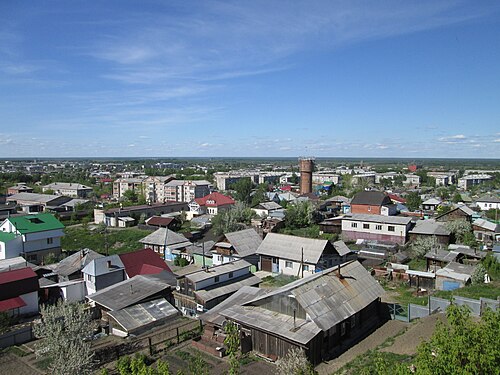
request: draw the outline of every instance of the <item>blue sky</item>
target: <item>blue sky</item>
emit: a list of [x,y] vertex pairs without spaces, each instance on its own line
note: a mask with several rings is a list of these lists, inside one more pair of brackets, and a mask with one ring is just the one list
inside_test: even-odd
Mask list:
[[258,1],[0,1],[0,157],[143,156],[286,156],[311,155],[322,157],[465,157],[500,158],[500,1]]

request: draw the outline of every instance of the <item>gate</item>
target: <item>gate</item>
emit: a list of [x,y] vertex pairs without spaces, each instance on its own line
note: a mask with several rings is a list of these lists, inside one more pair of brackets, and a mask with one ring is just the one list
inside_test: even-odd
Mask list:
[[408,307],[400,304],[393,303],[389,303],[388,306],[391,319],[396,320],[404,321],[405,322],[409,322]]

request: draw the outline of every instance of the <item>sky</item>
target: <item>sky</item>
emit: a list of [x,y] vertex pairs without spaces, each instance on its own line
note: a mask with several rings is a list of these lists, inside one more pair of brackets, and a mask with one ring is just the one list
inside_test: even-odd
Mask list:
[[172,1],[31,1],[1,0],[0,5],[0,157],[180,157],[184,156],[275,157],[315,156],[320,157],[500,158],[500,1],[336,1],[332,0]]

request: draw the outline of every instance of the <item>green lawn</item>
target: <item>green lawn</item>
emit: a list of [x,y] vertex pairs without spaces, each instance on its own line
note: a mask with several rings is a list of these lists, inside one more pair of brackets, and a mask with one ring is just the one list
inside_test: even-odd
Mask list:
[[285,275],[280,274],[274,277],[272,276],[267,276],[262,279],[262,283],[259,285],[262,287],[280,287],[288,284],[298,279],[298,277]]
[[[85,248],[89,248],[97,252],[105,254],[106,250],[106,241],[104,233],[97,233],[81,227],[74,227],[70,228],[65,228],[65,235],[61,241],[61,245],[64,250],[74,251]],[[116,254],[130,252],[139,249],[143,247],[139,240],[152,232],[133,228],[127,228],[118,230],[108,230],[107,238],[109,254]]]
[[458,289],[451,291],[436,291],[433,296],[446,299],[450,299],[454,295],[474,299],[479,299],[480,297],[492,299],[496,300],[500,294],[500,282],[496,281],[489,284],[479,284],[467,286],[463,288]]

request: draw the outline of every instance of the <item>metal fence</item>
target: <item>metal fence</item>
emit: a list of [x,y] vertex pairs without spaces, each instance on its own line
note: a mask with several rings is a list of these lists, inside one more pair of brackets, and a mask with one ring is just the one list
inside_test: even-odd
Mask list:
[[11,330],[0,335],[0,349],[5,348],[10,346],[23,344],[35,339],[32,329],[32,325],[28,323],[21,325],[12,329]]

